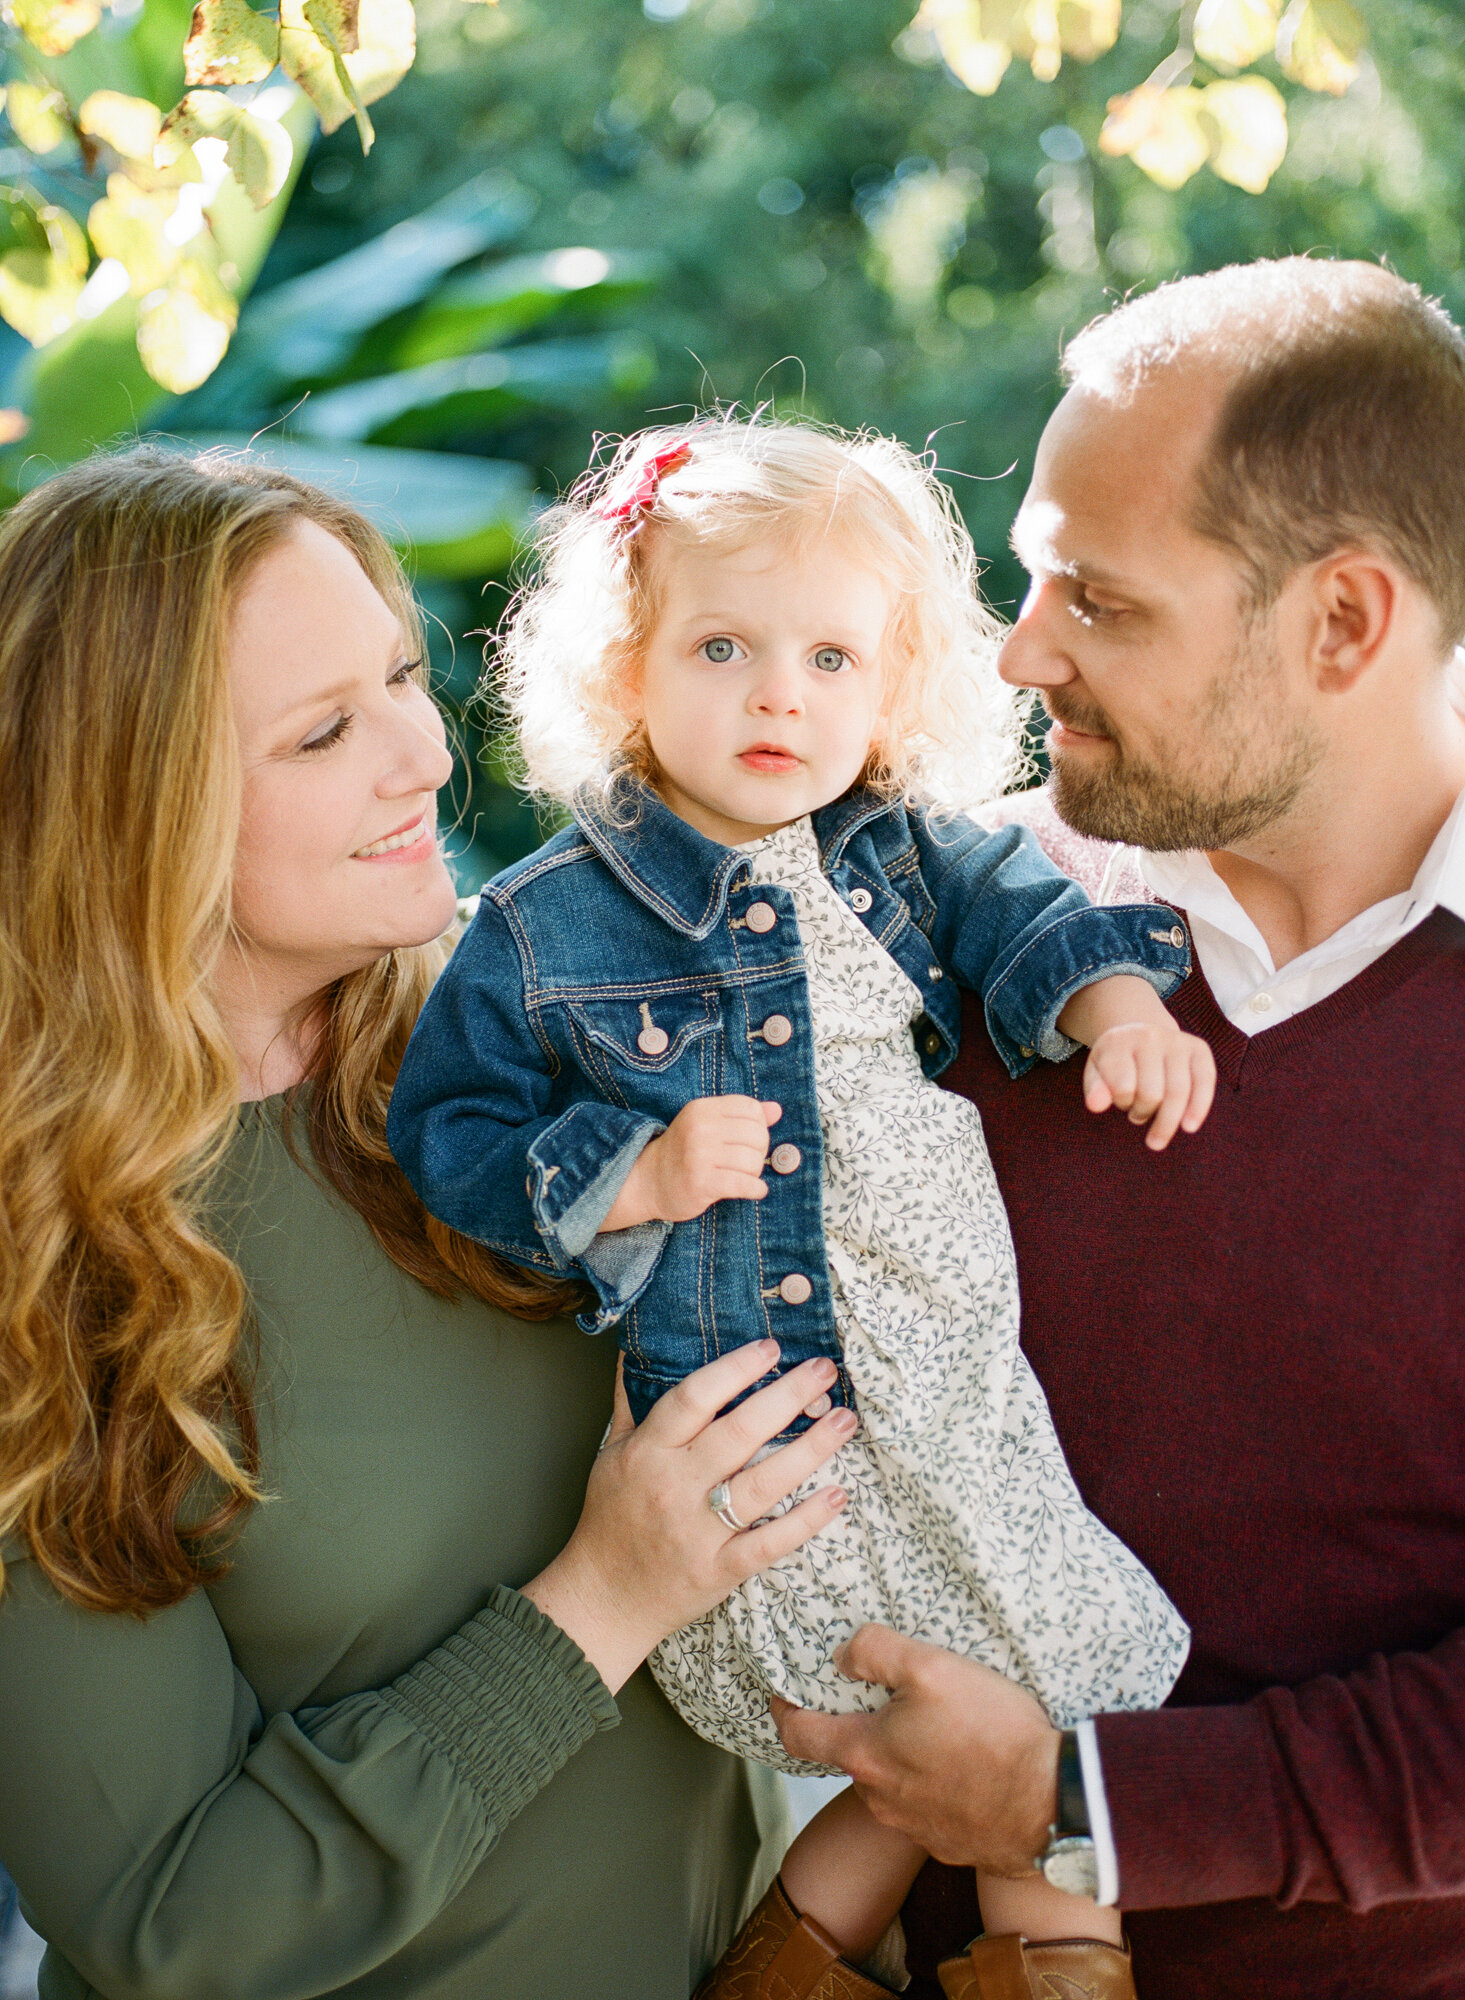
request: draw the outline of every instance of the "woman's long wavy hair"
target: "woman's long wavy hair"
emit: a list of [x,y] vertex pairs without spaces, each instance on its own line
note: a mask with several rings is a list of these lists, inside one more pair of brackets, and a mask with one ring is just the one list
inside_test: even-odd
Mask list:
[[[390,546],[355,510],[287,475],[221,457],[191,457],[145,448],[85,462],[46,481],[0,522],[0,1543],[29,1552],[61,1593],[87,1607],[143,1613],[179,1600],[222,1568],[223,1532],[257,1499],[258,1455],[241,1274],[207,1226],[208,1186],[237,1120],[237,1065],[211,994],[211,976],[228,933],[241,782],[226,659],[231,609],[253,567],[304,518],[345,542],[415,640],[416,608]],[[390,1157],[384,1135],[387,1098],[409,1034],[449,943],[393,951],[325,994],[307,1108],[312,1150],[321,1173],[364,1217],[389,1257],[437,1294],[471,1294],[525,1316],[551,1317],[570,1297],[430,1220]]]

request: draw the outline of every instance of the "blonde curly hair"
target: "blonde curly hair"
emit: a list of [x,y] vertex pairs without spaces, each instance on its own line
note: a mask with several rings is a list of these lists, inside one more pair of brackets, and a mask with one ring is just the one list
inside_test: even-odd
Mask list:
[[661,563],[680,546],[732,551],[774,531],[798,545],[828,534],[871,566],[891,590],[895,606],[887,629],[888,727],[871,751],[863,780],[889,796],[966,809],[1001,794],[1019,769],[1021,718],[1017,699],[995,672],[1001,624],[980,598],[977,555],[949,491],[930,461],[892,438],[793,421],[717,414],[684,427],[644,429],[588,470],[539,524],[531,576],[510,606],[496,643],[502,694],[515,724],[525,788],[564,805],[587,787],[603,791],[626,768],[654,782],[654,760],[635,711],[636,672],[658,615]]

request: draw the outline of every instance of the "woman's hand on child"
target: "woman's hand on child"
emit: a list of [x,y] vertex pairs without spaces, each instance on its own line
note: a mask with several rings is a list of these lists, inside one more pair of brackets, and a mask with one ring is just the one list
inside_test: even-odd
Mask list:
[[[522,1592],[576,1642],[614,1693],[662,1639],[715,1606],[734,1588],[803,1544],[842,1510],[847,1497],[837,1486],[826,1487],[772,1518],[763,1517],[811,1478],[854,1433],[858,1419],[846,1408],[829,1411],[800,1436],[751,1466],[749,1460],[807,1409],[817,1409],[837,1375],[828,1359],[805,1361],[721,1416],[717,1412],[777,1365],[777,1342],[766,1340],[742,1347],[695,1371],[663,1396],[640,1426],[635,1426],[618,1375],[614,1420],[589,1479],[584,1510],[568,1545]],[[708,1494],[726,1481],[731,1511],[750,1527],[733,1530],[708,1506]]]
[[683,1106],[664,1133],[649,1142],[637,1159],[600,1229],[605,1233],[652,1220],[676,1222],[695,1218],[720,1199],[761,1199],[769,1192],[761,1174],[767,1155],[767,1131],[782,1116],[781,1106],[737,1094],[696,1099]]
[[1083,1079],[1086,1106],[1096,1114],[1115,1108],[1126,1112],[1131,1123],[1151,1125],[1145,1143],[1152,1151],[1164,1150],[1177,1130],[1197,1132],[1211,1108],[1216,1084],[1215,1060],[1206,1042],[1183,1031],[1148,982],[1134,975],[1111,975],[1073,993],[1057,1020],[1060,1030],[1091,1048]]

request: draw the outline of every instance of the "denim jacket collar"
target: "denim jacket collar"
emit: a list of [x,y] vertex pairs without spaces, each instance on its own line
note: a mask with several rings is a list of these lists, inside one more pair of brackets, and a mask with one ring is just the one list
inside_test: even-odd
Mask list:
[[[747,856],[710,839],[671,811],[648,785],[624,774],[603,791],[586,786],[571,803],[580,830],[601,859],[639,900],[682,934],[704,940],[723,917],[729,887]],[[835,866],[852,836],[862,826],[891,809],[891,802],[866,789],[858,787],[812,815],[825,867]]]

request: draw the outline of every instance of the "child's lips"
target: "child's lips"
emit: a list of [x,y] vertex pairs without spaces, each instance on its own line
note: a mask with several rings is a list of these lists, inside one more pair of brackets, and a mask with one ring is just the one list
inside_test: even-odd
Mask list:
[[751,770],[769,773],[788,773],[800,768],[801,760],[792,753],[779,746],[761,744],[753,746],[739,755],[738,761]]

